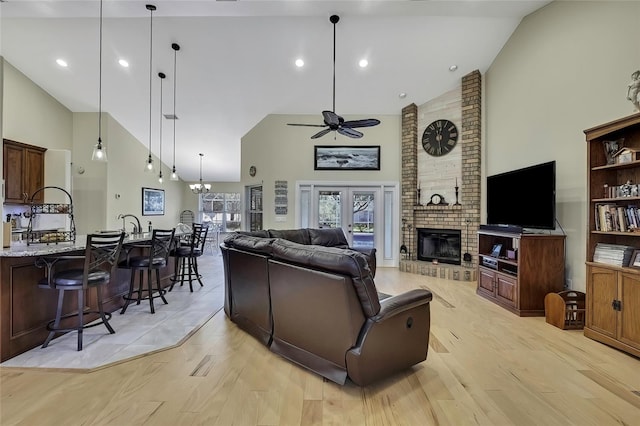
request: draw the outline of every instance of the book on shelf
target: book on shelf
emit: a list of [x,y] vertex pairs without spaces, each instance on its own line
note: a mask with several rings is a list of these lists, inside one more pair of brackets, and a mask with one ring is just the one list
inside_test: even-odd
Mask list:
[[614,204],[604,203],[596,203],[594,215],[595,221],[595,228],[597,231],[610,232],[628,232],[637,229],[640,224],[640,211],[636,205],[627,205],[623,206]]
[[594,252],[593,261],[599,263],[607,264],[620,267],[629,265],[635,247],[617,244],[597,243]]

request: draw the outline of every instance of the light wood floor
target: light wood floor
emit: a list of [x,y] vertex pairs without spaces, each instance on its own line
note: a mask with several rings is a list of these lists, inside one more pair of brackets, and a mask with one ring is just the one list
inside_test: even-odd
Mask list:
[[477,296],[473,284],[438,279],[402,273],[395,269],[380,268],[376,280],[379,291],[394,294],[413,288],[426,286],[433,291],[431,341],[427,360],[407,371],[370,387],[360,388],[350,383],[342,387],[329,382],[277,356],[234,325],[220,312],[182,346],[87,374],[0,368],[0,425],[50,425],[419,425],[640,425],[640,360],[584,337],[581,331],[563,331],[545,323],[544,318],[520,318]]

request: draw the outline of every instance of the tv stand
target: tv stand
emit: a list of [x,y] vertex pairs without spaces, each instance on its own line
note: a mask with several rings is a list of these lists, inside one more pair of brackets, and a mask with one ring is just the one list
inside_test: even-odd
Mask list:
[[[564,257],[565,236],[560,234],[541,234],[518,232],[508,232],[501,225],[498,230],[488,229],[481,225],[478,235],[478,252],[479,256],[477,294],[520,316],[545,316],[544,297],[549,293],[562,291],[564,287],[565,262]],[[497,245],[501,245],[499,255],[495,253]]]

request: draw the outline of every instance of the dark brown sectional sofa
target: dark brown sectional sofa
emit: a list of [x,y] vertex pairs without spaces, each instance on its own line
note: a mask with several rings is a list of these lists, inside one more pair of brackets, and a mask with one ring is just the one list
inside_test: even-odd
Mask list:
[[429,339],[431,292],[421,288],[379,301],[368,256],[353,249],[313,244],[303,244],[285,239],[286,236],[316,235],[308,241],[333,241],[336,230],[309,230],[261,231],[256,235],[231,234],[221,245],[225,274],[225,312],[232,321],[266,345],[274,352],[339,384],[344,384],[348,376],[356,385],[364,386],[412,366],[426,359]]

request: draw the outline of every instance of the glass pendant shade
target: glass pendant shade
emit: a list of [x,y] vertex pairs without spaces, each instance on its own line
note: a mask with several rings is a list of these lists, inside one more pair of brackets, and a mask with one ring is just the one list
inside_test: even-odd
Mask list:
[[170,176],[170,180],[173,181],[178,181],[179,179],[178,175],[176,171],[175,166],[174,166],[172,170],[172,172]]
[[99,137],[98,142],[95,146],[94,146],[92,154],[92,161],[105,162],[107,162],[107,155],[101,140]]
[[149,154],[149,155],[146,161],[145,160],[145,165],[144,172],[149,173],[153,173],[155,172],[155,168],[153,160],[151,154]]

